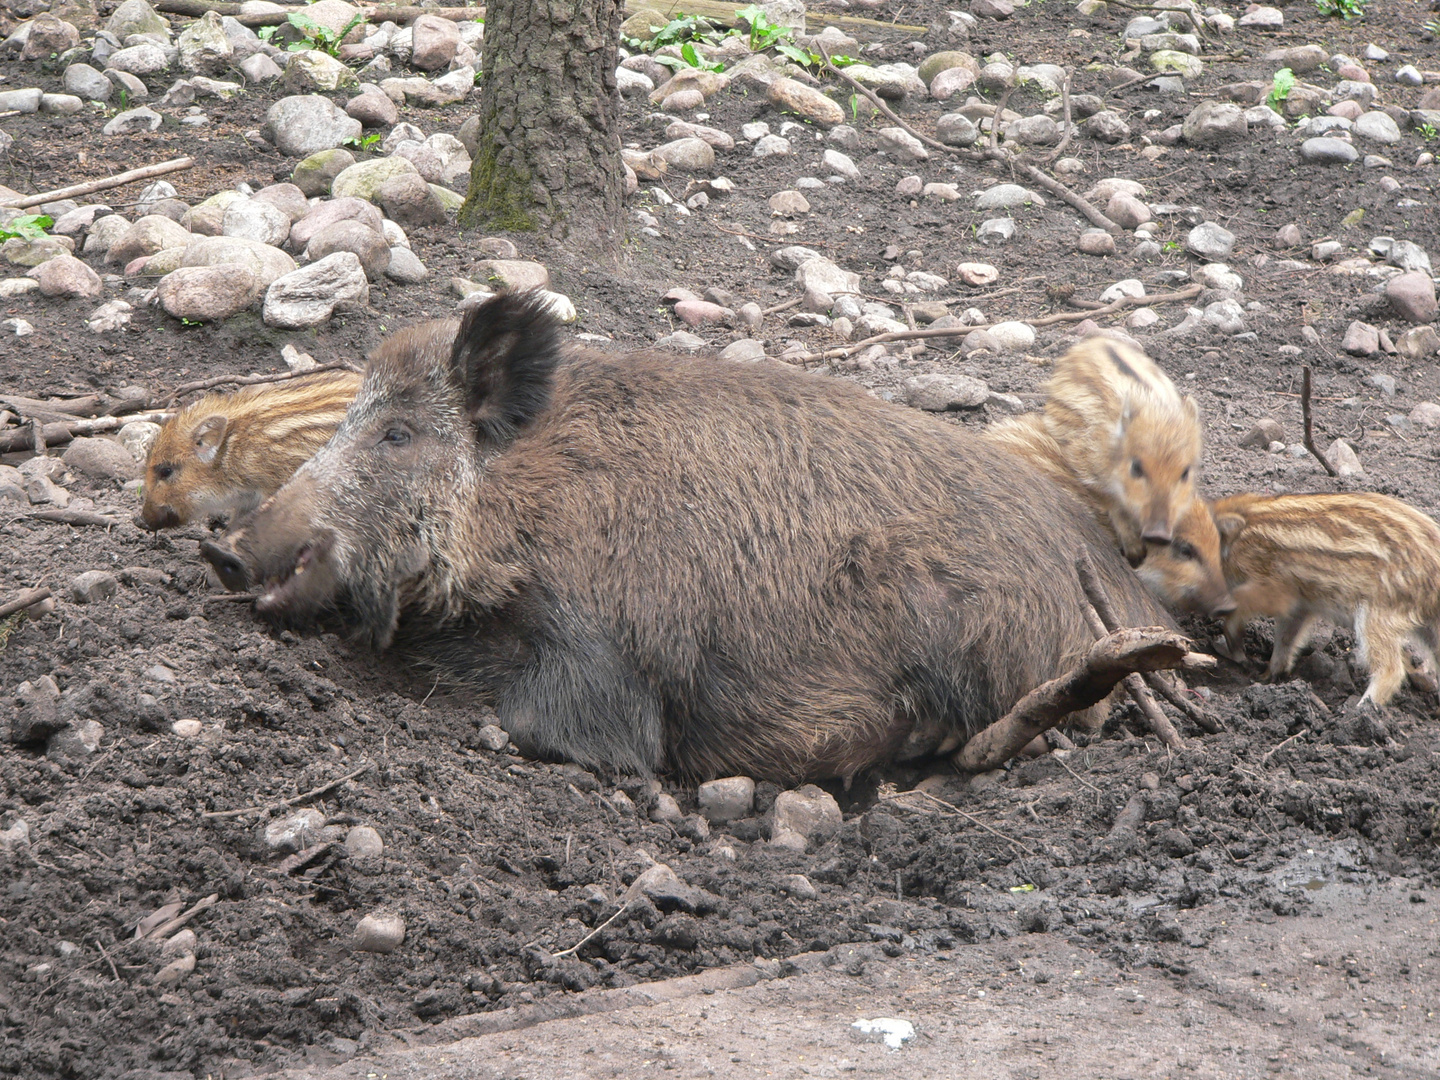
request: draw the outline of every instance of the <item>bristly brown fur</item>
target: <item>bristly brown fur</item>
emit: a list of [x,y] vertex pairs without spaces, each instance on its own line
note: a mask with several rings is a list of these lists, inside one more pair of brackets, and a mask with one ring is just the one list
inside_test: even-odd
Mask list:
[[1056,363],[1044,411],[1046,429],[1061,449],[1062,456],[1083,485],[1108,512],[1126,555],[1135,563],[1145,556],[1146,539],[1167,543],[1187,505],[1195,499],[1202,444],[1197,406],[1191,398],[1182,396],[1149,356],[1118,340],[1097,336],[1079,343]]
[[1288,674],[1317,617],[1355,629],[1358,655],[1372,675],[1363,699],[1378,705],[1387,705],[1406,676],[1405,648],[1414,649],[1432,673],[1440,625],[1440,524],[1401,501],[1378,494],[1346,493],[1273,496],[1242,494],[1219,500],[1211,507],[1222,538],[1222,558],[1238,607],[1225,622],[1226,643],[1233,658],[1242,658],[1245,627],[1252,618],[1270,616],[1276,619],[1275,644],[1267,674],[1272,680]]
[[[523,324],[535,314],[524,297],[500,297],[457,346],[454,322],[428,324],[389,341],[372,359],[362,391],[334,439],[230,539],[270,618],[312,628],[331,615],[366,642],[395,646],[443,667],[493,703],[511,737],[530,753],[634,770],[669,769],[693,779],[738,773],[788,780],[851,774],[880,760],[939,752],[1000,717],[1028,690],[1066,670],[1093,643],[1073,567],[1076,546],[1088,546],[1117,606],[1132,626],[1170,623],[1083,505],[1021,462],[921,413],[880,402],[855,385],[765,364],[741,365],[654,352],[613,355],[578,349],[541,356]],[[506,396],[549,363],[544,405],[535,411]],[[503,431],[475,416],[475,401],[514,421]]]
[[183,409],[162,427],[147,457],[142,518],[150,529],[178,527],[206,517],[236,517],[252,510],[282,486],[302,463],[331,437],[360,386],[360,375],[337,371],[224,393],[210,393]]

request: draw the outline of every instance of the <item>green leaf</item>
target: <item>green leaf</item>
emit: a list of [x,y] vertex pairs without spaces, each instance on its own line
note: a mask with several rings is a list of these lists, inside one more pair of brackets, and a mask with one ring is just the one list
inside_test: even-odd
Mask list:
[[1021,885],[1010,887],[1009,891],[1013,893],[1028,893],[1036,890],[1036,886],[1030,883],[1026,883]]

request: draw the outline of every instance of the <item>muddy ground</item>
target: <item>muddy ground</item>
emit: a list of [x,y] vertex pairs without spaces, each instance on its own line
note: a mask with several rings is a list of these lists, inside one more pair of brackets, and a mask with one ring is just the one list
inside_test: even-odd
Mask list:
[[[1401,881],[1416,932],[1411,971],[1382,965],[1346,976],[1437,997],[1433,906],[1440,877],[1440,737],[1436,699],[1405,690],[1378,723],[1346,709],[1362,684],[1343,631],[1323,635],[1291,683],[1256,686],[1257,663],[1193,680],[1224,728],[1208,735],[1182,722],[1187,749],[1170,754],[1123,708],[1079,748],[935,788],[946,803],[885,797],[915,786],[927,772],[891,769],[835,791],[847,815],[836,839],[803,855],[769,847],[758,816],[711,829],[695,815],[694,790],[660,780],[690,816],[675,826],[649,820],[656,790],[643,777],[602,775],[483,749],[477,735],[488,714],[464,696],[330,639],[271,632],[220,592],[196,556],[202,528],[154,536],[129,525],[133,495],[75,478],[71,493],[128,522],[105,531],[0,515],[0,600],[39,584],[62,596],[55,615],[16,626],[0,653],[5,708],[20,682],[53,676],[69,716],[104,726],[97,752],[66,757],[26,744],[0,747],[0,830],[25,821],[30,840],[0,858],[0,1074],[28,1077],[239,1077],[304,1066],[320,1070],[468,1016],[717,969],[864,943],[923,972],[934,957],[955,957],[967,971],[1003,970],[1031,934],[1117,979],[1162,977],[1183,999],[1221,925],[1296,920],[1365,922],[1367,893],[1326,889]],[[1321,438],[1354,440],[1367,475],[1346,485],[1395,494],[1434,515],[1440,508],[1437,437],[1385,421],[1440,393],[1435,361],[1346,355],[1338,344],[1352,318],[1403,331],[1373,295],[1374,280],[1278,265],[1330,236],[1358,255],[1374,234],[1409,239],[1440,255],[1435,169],[1412,166],[1427,139],[1409,130],[1383,170],[1300,165],[1293,135],[1252,137],[1219,154],[1176,146],[1152,162],[1133,144],[1076,144],[1089,176],[1138,178],[1154,200],[1194,206],[1234,232],[1253,339],[1142,334],[1147,349],[1198,398],[1207,423],[1207,491],[1338,489],[1313,460],[1237,446],[1256,419],[1272,417],[1298,442],[1298,365],[1313,364]],[[1019,211],[1020,239],[1005,248],[980,248],[969,203],[913,205],[892,192],[907,173],[980,189],[1001,171],[937,160],[910,167],[863,153],[861,183],[806,192],[815,210],[773,242],[767,196],[816,169],[821,143],[787,160],[752,161],[743,145],[716,165],[739,193],[684,220],[658,211],[660,238],[633,235],[623,273],[596,268],[531,236],[514,236],[522,254],[543,259],[582,313],[576,330],[637,347],[673,329],[660,297],[675,285],[775,306],[795,291],[766,255],[778,243],[803,242],[860,274],[876,295],[893,244],[907,267],[949,275],[967,258],[997,266],[995,286],[945,296],[997,320],[1041,317],[1131,275],[1158,291],[1198,264],[1178,249],[1187,225],[1166,218],[1155,259],[1075,255],[1081,220],[1061,203]],[[293,341],[321,361],[360,357],[389,330],[454,307],[446,282],[484,256],[450,225],[411,234],[431,282],[372,289],[371,307],[307,335],[267,330],[254,315],[191,328],[140,306],[128,330],[101,337],[84,328],[92,303],[7,299],[0,314],[33,322],[34,336],[0,340],[3,386],[39,398],[140,384],[155,390],[226,372],[279,370],[279,346]],[[187,153],[203,166],[170,178],[190,203],[243,180],[256,187],[288,177],[295,163],[243,141],[277,93],[254,88],[236,102],[208,107],[210,125],[100,140],[96,116],[4,118],[15,144],[0,164],[0,183],[34,192]],[[1220,83],[1271,77],[1267,48],[1313,42],[1356,57],[1373,41],[1394,55],[1370,66],[1387,99],[1412,108],[1421,91],[1387,82],[1399,62],[1440,69],[1422,5],[1372,0],[1367,17],[1347,23],[1290,4],[1283,31],[1235,31],[1185,97],[1134,86],[1114,98],[1139,135],[1177,122]],[[1076,67],[1076,92],[1105,93],[1102,66],[1120,63],[1126,8],[1092,19],[1038,0],[1004,24],[982,19],[965,48]],[[835,371],[890,395],[909,375],[938,369],[977,375],[1001,393],[1035,394],[1068,338],[1050,326],[1025,358],[932,351],[870,371]],[[265,843],[268,807],[352,775],[306,803],[336,827],[373,826],[384,853],[352,858],[338,845],[286,856]],[[195,968],[174,982],[156,977],[172,958],[133,938],[137,922],[168,904],[217,897],[193,917]],[[621,892],[654,859],[700,892],[613,922],[574,956],[553,958],[615,913]],[[1385,1064],[1378,1034],[1351,1024],[1349,1049],[1292,1075],[1339,1076]],[[380,909],[403,916],[407,940],[388,956],[351,950],[356,919]],[[710,123],[733,132],[752,119],[782,122],[759,95],[725,94],[710,103]],[[80,606],[65,591],[79,572],[111,569],[123,583],[112,600]],[[760,332],[775,356],[793,341],[834,346],[825,329],[790,329],[778,314]],[[626,140],[653,147],[665,127],[634,100],[625,106]],[[9,84],[59,89],[58,71],[7,58]],[[879,17],[946,26],[943,4],[882,5]],[[428,132],[458,130],[470,107],[406,114]],[[1208,979],[1249,977],[1245,949],[1216,952]],[[1235,1074],[1287,1073],[1266,1050],[1242,1048]],[[1053,995],[1032,994],[1026,1016],[1075,1024]],[[1407,1043],[1416,1076],[1440,1071],[1433,1041]],[[1144,825],[1111,835],[1118,812],[1139,793]],[[1308,246],[1277,252],[1274,233],[1298,223]],[[944,110],[923,102],[901,110],[922,129]],[[1107,1040],[1079,1068],[1108,1075]],[[793,896],[784,882],[804,873],[817,895]],[[1365,380],[1378,373],[1398,381],[1394,398]],[[1251,656],[1265,656],[1268,628],[1251,632]],[[909,42],[895,41],[888,59],[916,59]],[[995,418],[980,410],[950,420],[974,425]],[[174,734],[182,719],[201,721],[197,736]],[[952,45],[935,30],[924,52]],[[1215,627],[1186,624],[1202,643]],[[1010,107],[1038,110],[1023,91]],[[717,347],[735,335],[702,330]],[[1361,229],[1340,221],[1363,207]],[[1172,305],[1157,330],[1181,320]],[[117,209],[139,189],[110,195]]]

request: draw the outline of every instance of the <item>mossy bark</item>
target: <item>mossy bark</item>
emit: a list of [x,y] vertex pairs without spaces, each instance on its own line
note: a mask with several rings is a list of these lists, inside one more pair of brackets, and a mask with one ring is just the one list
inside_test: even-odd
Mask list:
[[470,189],[460,213],[461,227],[509,230],[540,230],[575,250],[618,259],[623,233],[624,170],[620,157],[617,80],[619,0],[499,0],[488,5],[482,63],[478,149],[472,166]]

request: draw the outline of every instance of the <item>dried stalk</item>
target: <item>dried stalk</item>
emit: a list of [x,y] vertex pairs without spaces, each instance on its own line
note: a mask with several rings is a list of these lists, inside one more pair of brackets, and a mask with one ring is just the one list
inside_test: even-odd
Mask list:
[[285,809],[324,794],[343,783],[354,779],[373,768],[373,764],[368,763],[359,769],[299,795],[265,806],[256,805],[238,809],[216,812],[203,812],[201,816],[206,819],[218,819],[234,817],[257,812],[268,812],[279,809]]
[[[154,412],[129,415],[123,418],[112,416],[66,422],[46,423],[40,431],[41,440],[47,448],[65,444],[76,438],[108,433],[117,431],[127,424],[144,421],[163,423],[174,414],[167,412]],[[0,433],[0,453],[9,453],[35,449],[35,430],[28,423]]]
[[51,597],[52,593],[49,588],[42,587],[24,591],[14,599],[0,606],[0,620],[15,613],[33,606]]
[[1046,163],[1053,161],[1060,157],[1068,147],[1073,137],[1073,123],[1071,99],[1070,95],[1073,73],[1071,69],[1067,68],[1062,87],[1063,131],[1061,140],[1052,152],[1041,160]]
[[1338,476],[1337,470],[1319,450],[1314,441],[1311,401],[1312,375],[1310,366],[1305,364],[1302,368],[1302,380],[1301,401],[1303,424],[1303,445],[1316,458],[1331,477]]
[[120,186],[132,182],[190,168],[194,165],[194,157],[185,157],[120,173],[103,179],[70,186],[25,197],[12,205],[23,209],[49,202],[78,197]]
[[[1135,673],[1124,679],[1127,691],[1145,717],[1151,729],[1170,750],[1181,750],[1184,744],[1173,724],[1158,706],[1143,680]],[[1120,622],[1087,551],[1082,549],[1075,564],[1081,586],[1104,630],[1112,635],[1120,628]]]
[[167,402],[173,404],[185,394],[212,389],[224,385],[255,385],[285,381],[335,370],[360,371],[358,367],[350,362],[341,360],[323,364],[302,372],[289,371],[264,375],[251,375],[247,376],[231,375],[218,376],[180,385],[173,389],[168,396]]

